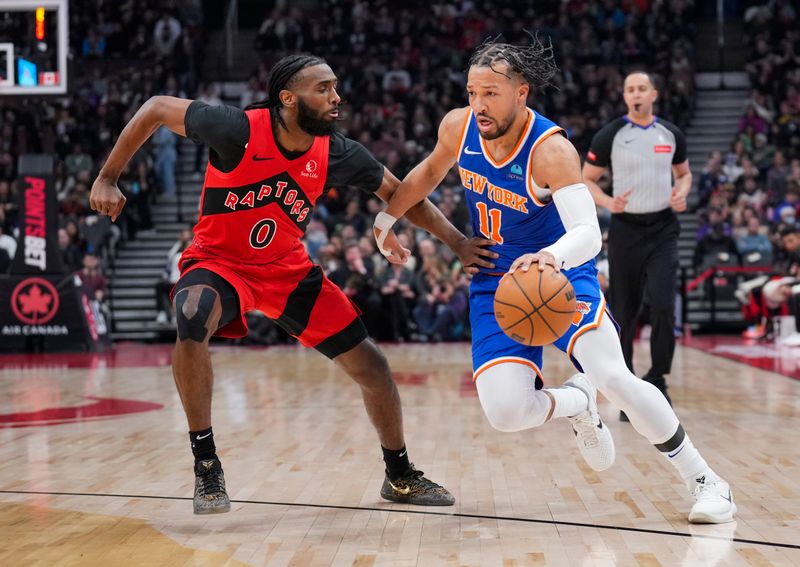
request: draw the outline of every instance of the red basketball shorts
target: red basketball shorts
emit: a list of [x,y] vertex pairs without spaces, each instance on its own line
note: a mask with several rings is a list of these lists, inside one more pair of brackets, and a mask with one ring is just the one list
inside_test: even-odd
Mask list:
[[206,269],[225,279],[237,292],[240,309],[239,316],[218,330],[214,335],[231,338],[246,337],[248,330],[244,314],[249,311],[259,311],[272,320],[305,346],[314,348],[331,358],[348,351],[368,337],[358,309],[344,293],[326,277],[320,266],[313,264],[302,246],[298,246],[280,260],[265,264],[242,264],[217,256],[205,255],[190,247],[181,262],[181,278],[198,269]]

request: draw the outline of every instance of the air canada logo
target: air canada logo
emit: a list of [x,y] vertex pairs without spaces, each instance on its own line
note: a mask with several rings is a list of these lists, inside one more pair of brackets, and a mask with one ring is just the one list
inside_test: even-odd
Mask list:
[[58,311],[59,305],[59,295],[54,285],[45,279],[33,277],[22,281],[15,288],[11,296],[11,308],[13,313],[22,323],[30,325],[43,325],[50,321]]

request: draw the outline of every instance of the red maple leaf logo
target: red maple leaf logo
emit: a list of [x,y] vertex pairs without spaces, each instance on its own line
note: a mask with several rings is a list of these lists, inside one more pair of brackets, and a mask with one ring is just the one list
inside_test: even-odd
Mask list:
[[19,299],[21,306],[21,311],[26,314],[31,315],[34,317],[47,314],[49,310],[49,306],[52,301],[52,296],[48,294],[43,294],[39,285],[33,283],[28,294],[20,294]]
[[30,325],[42,325],[53,319],[59,309],[60,303],[59,293],[54,285],[46,279],[37,277],[30,277],[17,284],[12,293],[10,306],[13,313],[22,323]]

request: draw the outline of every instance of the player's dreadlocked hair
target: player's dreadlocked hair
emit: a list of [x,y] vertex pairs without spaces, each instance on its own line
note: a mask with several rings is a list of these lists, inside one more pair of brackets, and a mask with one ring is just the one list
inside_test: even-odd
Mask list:
[[[327,63],[323,58],[308,54],[293,54],[285,57],[279,60],[270,71],[268,93],[267,99],[250,104],[244,110],[263,108],[276,109],[282,106],[279,95],[282,90],[288,89],[293,86],[293,82],[299,72],[308,67]],[[286,127],[279,113],[276,117],[282,125]]]
[[548,37],[546,45],[539,39],[538,35],[527,32],[531,39],[531,44],[526,46],[518,46],[498,42],[499,36],[487,39],[476,51],[469,60],[469,67],[475,66],[490,67],[494,72],[512,78],[494,67],[497,63],[505,62],[509,65],[511,72],[519,76],[522,81],[533,87],[540,89],[552,84],[551,80],[555,77],[559,70],[554,60],[554,55],[552,43]]

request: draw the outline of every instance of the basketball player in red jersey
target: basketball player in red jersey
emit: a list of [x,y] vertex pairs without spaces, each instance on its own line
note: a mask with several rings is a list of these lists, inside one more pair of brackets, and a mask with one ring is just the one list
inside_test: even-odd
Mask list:
[[[225,512],[231,509],[211,427],[212,368],[207,344],[211,336],[236,337],[246,336],[245,312],[259,309],[302,343],[330,357],[359,384],[369,416],[378,433],[386,465],[386,476],[380,495],[387,500],[423,505],[452,505],[455,499],[447,490],[426,478],[409,461],[404,441],[400,398],[385,357],[369,337],[351,301],[310,260],[300,241],[317,200],[329,187],[351,185],[388,200],[400,182],[357,143],[334,131],[340,99],[336,91],[336,76],[322,58],[307,55],[291,55],[278,62],[271,71],[269,99],[243,110],[170,97],[153,97],[145,103],[122,132],[91,190],[91,208],[116,219],[126,202],[116,183],[127,162],[160,125],[211,147],[194,242],[182,255],[181,276],[172,293],[177,319],[177,338],[173,361],[173,373],[188,421],[195,468],[194,513],[199,514]],[[491,253],[482,248],[488,241],[463,237],[428,200],[409,213],[408,219],[438,236],[460,256],[464,266],[490,265]]]

